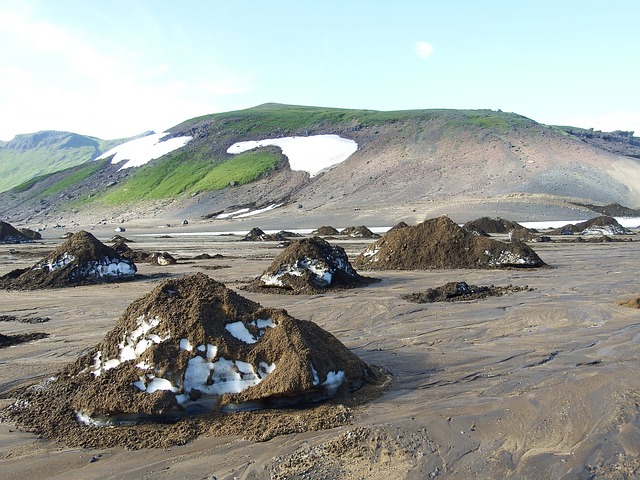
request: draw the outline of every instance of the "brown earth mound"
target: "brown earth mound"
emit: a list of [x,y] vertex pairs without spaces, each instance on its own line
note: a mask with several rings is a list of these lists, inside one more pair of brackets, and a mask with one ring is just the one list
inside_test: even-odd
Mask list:
[[499,296],[516,292],[529,290],[528,286],[523,287],[510,285],[504,287],[468,285],[466,282],[450,282],[442,286],[428,289],[424,292],[414,293],[403,296],[404,299],[412,302],[419,303],[465,301],[486,298],[490,296]]
[[257,227],[254,227],[244,236],[242,240],[247,241],[269,241],[273,240],[273,238]]
[[575,224],[569,224],[549,232],[551,235],[569,235],[573,234],[590,235],[633,235],[634,233],[630,230],[622,226],[615,218],[607,216],[601,216],[586,221]]
[[640,296],[637,297],[632,299],[619,301],[618,304],[626,307],[640,309]]
[[399,229],[404,228],[409,226],[406,222],[402,221],[400,221],[389,230],[390,231]]
[[18,228],[19,232],[26,236],[28,238],[35,241],[36,240],[41,240],[42,236],[40,232],[27,228]]
[[367,226],[361,225],[363,226],[354,226],[348,227],[344,229],[340,232],[340,235],[344,235],[357,238],[380,238],[380,235],[373,233]]
[[148,262],[151,256],[151,253],[141,250],[135,250],[129,247],[125,239],[119,239],[113,243],[113,248],[116,253],[122,257],[138,263],[144,262]]
[[382,238],[367,247],[353,262],[356,268],[362,268],[386,270],[394,269],[405,270],[445,268],[490,268],[513,267],[542,267],[546,265],[528,245],[520,242],[506,243],[490,238],[478,236],[459,226],[446,216],[428,220],[420,224],[389,232]]
[[0,243],[11,244],[26,243],[34,241],[23,233],[19,231],[10,224],[4,221],[0,221]]
[[8,347],[31,341],[33,341],[48,337],[50,334],[39,332],[22,334],[12,335],[6,335],[0,334],[0,348]]
[[[301,405],[344,396],[350,400],[356,390],[377,380],[377,373],[330,334],[311,322],[293,319],[285,310],[266,308],[241,296],[203,274],[198,273],[178,279],[164,281],[149,294],[133,302],[102,341],[55,377],[21,392],[16,402],[2,412],[3,417],[42,435],[81,445],[122,445],[134,448],[182,443],[203,432],[221,435],[251,426],[253,436],[264,437],[291,430],[291,426],[283,426],[274,412],[263,415],[245,410]],[[348,420],[349,413],[343,406],[333,410],[321,409],[328,427]],[[318,418],[301,413],[296,420],[298,432],[309,428],[324,428]],[[153,422],[139,427],[95,428],[104,425],[128,425],[141,422]],[[178,425],[162,428],[157,422],[178,421]],[[293,420],[282,412],[285,423]],[[250,423],[254,414],[258,424]],[[310,425],[301,427],[300,420]]]
[[516,222],[498,218],[482,217],[475,220],[470,221],[464,224],[463,227],[471,231],[505,234],[515,229],[525,228]]
[[175,265],[177,261],[170,253],[166,252],[154,252],[148,259],[149,263],[162,266]]
[[333,227],[331,226],[323,226],[311,232],[313,235],[322,236],[329,236],[338,235],[339,231]]
[[250,284],[247,289],[257,291],[267,290],[271,292],[302,294],[313,294],[331,290],[358,287],[367,285],[378,280],[361,276],[354,270],[343,248],[338,246],[333,246],[326,241],[317,237],[292,242],[281,254],[276,257],[270,267],[259,277]]
[[7,289],[18,289],[59,288],[112,281],[129,280],[135,275],[137,268],[132,261],[121,256],[113,249],[103,244],[87,231],[79,231],[57,248],[47,257],[30,268],[14,270],[0,278],[0,288]]

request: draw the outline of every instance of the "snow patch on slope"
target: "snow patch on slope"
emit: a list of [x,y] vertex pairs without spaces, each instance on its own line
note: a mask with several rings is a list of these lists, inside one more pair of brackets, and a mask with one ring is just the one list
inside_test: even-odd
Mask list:
[[315,135],[306,137],[290,137],[238,142],[228,148],[226,153],[237,154],[257,148],[272,145],[280,147],[283,153],[289,160],[291,170],[298,170],[307,171],[311,177],[344,161],[359,148],[355,141],[343,138],[337,135]]
[[116,164],[128,160],[119,170],[134,167],[139,167],[151,161],[186,145],[194,137],[188,136],[174,137],[163,141],[162,139],[170,134],[167,132],[157,134],[153,134],[124,143],[115,147],[99,156],[96,160],[108,158],[113,155],[111,163]]

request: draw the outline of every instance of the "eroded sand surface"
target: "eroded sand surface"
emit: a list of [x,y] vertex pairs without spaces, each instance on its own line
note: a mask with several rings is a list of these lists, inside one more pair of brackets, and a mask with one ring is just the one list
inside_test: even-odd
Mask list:
[[[313,321],[331,333],[367,363],[382,366],[395,376],[389,391],[366,405],[355,409],[352,423],[333,429],[278,436],[266,442],[245,441],[241,436],[201,437],[185,446],[131,451],[122,448],[94,449],[73,448],[17,430],[14,425],[0,423],[0,468],[4,478],[185,478],[189,479],[338,478],[531,478],[636,478],[640,473],[640,311],[615,304],[617,300],[637,296],[640,289],[637,272],[640,241],[626,243],[585,244],[547,243],[534,245],[537,254],[554,269],[390,271],[366,272],[382,281],[363,288],[328,294],[288,296],[241,292],[266,307],[285,308],[293,317]],[[186,261],[167,267],[137,264],[144,279],[123,284],[85,286],[62,290],[0,291],[0,315],[50,317],[46,323],[2,322],[2,334],[49,333],[48,338],[0,350],[0,407],[10,404],[14,388],[46,379],[100,341],[131,302],[149,292],[162,278],[200,271],[236,290],[263,272],[279,252],[275,242],[240,242],[238,237],[172,237],[143,237],[127,230],[132,248],[167,251],[178,259],[206,253],[224,258]],[[531,290],[469,302],[415,304],[402,299],[404,295],[443,285],[452,280],[478,285],[528,285]],[[10,254],[8,247],[0,250],[0,274],[33,264],[33,256]],[[51,250],[63,241],[52,237],[41,243],[17,247],[20,252]],[[365,240],[330,241],[344,247],[351,259],[369,242]],[[112,234],[105,232],[97,237],[106,242]]]

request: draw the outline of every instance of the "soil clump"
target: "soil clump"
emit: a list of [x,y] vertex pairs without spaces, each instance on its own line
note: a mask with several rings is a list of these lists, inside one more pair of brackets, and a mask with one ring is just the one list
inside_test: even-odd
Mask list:
[[57,248],[48,256],[29,268],[13,270],[0,278],[0,288],[26,290],[45,288],[60,288],[106,282],[129,280],[133,278],[137,270],[134,262],[121,256],[112,248],[103,244],[91,234],[85,231],[79,231]]
[[478,236],[470,231],[459,226],[445,215],[434,219],[427,220],[418,225],[388,232],[382,238],[368,246],[354,261],[356,268],[388,270],[405,270],[451,268],[474,268],[541,267],[547,266],[531,247],[521,242],[506,243],[491,238]]
[[[378,369],[363,362],[332,335],[312,322],[294,319],[283,309],[265,308],[245,298],[202,273],[163,282],[148,294],[132,303],[101,342],[54,377],[17,393],[17,401],[3,410],[1,416],[45,437],[62,440],[71,445],[102,447],[118,445],[134,449],[182,444],[201,434],[222,435],[243,433],[252,439],[268,439],[277,434],[333,427],[345,423],[351,416],[351,410],[339,402],[369,399],[375,385],[384,380]],[[288,411],[289,406],[307,406],[301,410]],[[264,408],[283,408],[276,412]]]
[[333,290],[365,286],[379,280],[360,276],[352,266],[344,249],[338,246],[333,246],[319,236],[292,242],[281,254],[276,257],[269,268],[246,288],[253,291],[265,291],[279,293],[304,294],[315,294]]
[[449,282],[444,285],[434,288],[429,288],[423,292],[414,293],[403,296],[404,299],[412,302],[419,303],[449,302],[458,301],[466,301],[486,298],[492,296],[499,296],[517,292],[530,290],[529,286],[518,286],[510,285],[503,287],[491,285],[487,286],[468,285],[466,282]]

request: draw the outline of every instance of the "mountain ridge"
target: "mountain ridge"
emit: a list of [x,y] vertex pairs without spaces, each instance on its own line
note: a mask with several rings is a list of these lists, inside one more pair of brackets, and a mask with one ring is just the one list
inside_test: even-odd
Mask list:
[[[406,110],[392,112],[284,105],[269,103],[243,110],[206,115],[187,120],[169,129],[169,137],[190,136],[194,139],[181,148],[130,172],[121,172],[107,161],[67,190],[53,187],[70,175],[79,175],[77,166],[65,175],[59,172],[29,186],[0,195],[0,214],[18,221],[41,221],[53,213],[69,217],[78,216],[78,210],[86,211],[87,220],[95,214],[120,221],[149,217],[212,219],[217,213],[245,207],[259,208],[274,204],[282,206],[269,211],[269,218],[283,220],[326,217],[379,219],[392,222],[408,217],[424,216],[425,212],[446,213],[452,210],[471,215],[511,208],[525,216],[545,215],[549,207],[586,215],[587,209],[576,205],[607,204],[640,205],[640,163],[637,158],[604,148],[600,137],[597,145],[566,131],[566,127],[551,127],[514,113],[489,110]],[[226,151],[234,142],[322,134],[335,134],[357,142],[359,148],[347,160],[312,179],[303,172],[290,171],[286,157],[278,156],[278,149],[256,149],[254,153],[273,155],[253,177],[220,185],[201,182],[205,176],[230,164],[234,157]],[[125,201],[130,190],[143,189],[134,201]],[[159,173],[156,184],[138,180]],[[253,164],[245,162],[242,167],[251,169]],[[47,190],[57,195],[42,195]]]
[[[0,192],[8,190],[39,176],[53,173],[91,161],[114,146],[132,139],[131,138],[107,140],[71,132],[52,130],[45,130],[33,133],[15,135],[13,139],[7,142],[0,142]],[[146,132],[134,138],[150,133]]]

